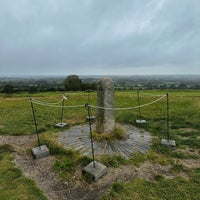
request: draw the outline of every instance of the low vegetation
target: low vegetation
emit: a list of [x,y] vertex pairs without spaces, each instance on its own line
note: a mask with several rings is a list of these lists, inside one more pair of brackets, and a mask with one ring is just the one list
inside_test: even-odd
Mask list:
[[142,179],[134,179],[130,182],[129,183],[117,182],[113,183],[110,193],[102,197],[103,200],[122,200],[120,199],[126,200],[135,199],[133,200],[160,199],[172,199],[181,200],[186,199],[195,200],[200,199],[199,187],[200,183],[200,169],[198,169],[191,172],[191,179],[187,180],[185,178],[179,177],[172,179],[166,179],[161,175],[160,174],[159,179],[157,175],[158,180],[154,182],[147,181]]
[[52,155],[55,155],[56,159],[55,163],[54,164],[54,170],[59,174],[62,179],[66,180],[71,184],[75,183],[74,182],[74,174],[78,168],[83,167],[90,163],[92,160],[90,157],[81,155],[78,151],[64,149],[61,145],[56,142],[56,135],[54,134],[42,134],[41,137],[41,143],[47,145]]
[[94,130],[93,129],[92,135],[94,140],[99,141],[101,142],[106,140],[110,142],[114,141],[115,140],[123,140],[127,138],[128,136],[125,131],[121,125],[117,124],[113,132],[108,134],[108,133],[105,132],[100,134],[98,133]]
[[17,168],[16,168],[12,162],[12,158],[13,159],[11,155],[12,151],[11,147],[7,145],[3,145],[1,146],[0,147],[0,199],[3,200],[12,200],[16,199],[25,200],[29,199],[30,200],[47,200],[47,199],[43,193],[38,189],[36,185],[32,180],[28,179],[23,176],[21,171]]

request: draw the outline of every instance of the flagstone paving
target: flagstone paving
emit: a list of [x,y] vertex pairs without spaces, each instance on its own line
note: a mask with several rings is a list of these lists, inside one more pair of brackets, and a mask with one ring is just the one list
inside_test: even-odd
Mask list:
[[[125,157],[129,157],[135,152],[139,152],[143,153],[147,152],[150,148],[152,138],[150,133],[144,130],[131,125],[122,125],[125,129],[128,136],[125,140],[116,140],[111,142],[107,141],[99,142],[95,141],[93,142],[94,150],[95,155],[101,155],[106,154],[113,155],[120,154]],[[92,155],[91,145],[90,132],[90,128],[88,124],[84,124],[86,125],[82,125],[74,126],[58,134],[58,142],[64,146],[64,148],[68,149],[72,149],[80,151],[82,154],[90,156]],[[92,125],[92,130],[95,129],[95,125]]]

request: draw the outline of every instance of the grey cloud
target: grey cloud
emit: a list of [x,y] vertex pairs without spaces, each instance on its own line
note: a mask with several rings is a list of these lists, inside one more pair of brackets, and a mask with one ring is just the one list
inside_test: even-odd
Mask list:
[[145,68],[149,72],[153,71],[158,68],[162,69],[163,73],[184,72],[188,73],[193,66],[194,73],[200,73],[200,69],[197,67],[200,63],[199,56],[200,52],[199,47],[200,41],[199,37],[200,31],[200,6],[198,0],[179,0],[175,1],[171,0],[127,0],[123,2],[119,0],[102,1],[84,0],[86,1],[58,0],[37,0],[33,1],[27,0],[16,1],[12,0],[1,0],[0,6],[0,74],[8,74],[14,71],[22,74],[69,73],[92,74],[105,73],[114,74],[122,68],[124,73],[133,73],[138,72],[142,73]]

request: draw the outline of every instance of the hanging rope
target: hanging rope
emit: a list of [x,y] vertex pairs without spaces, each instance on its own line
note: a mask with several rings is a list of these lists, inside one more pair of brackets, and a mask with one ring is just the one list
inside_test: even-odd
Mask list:
[[[149,103],[147,103],[145,104],[132,107],[120,108],[115,108],[103,107],[91,105],[88,104],[87,107],[88,106],[92,108],[107,110],[125,110],[136,109],[148,106],[162,100],[162,99],[166,97],[166,95],[164,95],[159,98]],[[59,108],[79,108],[84,107],[86,106],[85,104],[83,105],[65,106],[59,105],[56,105],[60,103],[64,100],[62,99],[59,102],[55,103],[49,103],[36,100],[35,100],[31,98],[30,97],[30,102],[40,105],[45,106]],[[64,97],[62,98],[67,99],[68,98]]]
[[31,97],[32,102],[36,103],[40,104],[38,103],[44,104],[53,105],[57,105],[63,102],[63,100],[67,100],[67,98],[64,93],[63,96],[61,100],[55,103],[51,103],[38,100],[32,99]]
[[32,102],[40,104],[44,104],[53,105],[57,105],[59,104],[64,100],[62,99],[59,101],[55,103],[44,102],[39,100],[32,99]]
[[81,105],[67,106],[58,105],[46,103],[39,102],[32,99],[32,102],[39,105],[51,107],[60,108],[62,107],[67,108],[76,108],[85,107],[85,105]]
[[149,103],[144,104],[139,106],[130,107],[124,108],[116,108],[102,107],[90,105],[88,105],[89,107],[94,108],[106,110],[125,110],[136,109],[140,107],[141,109],[141,107],[145,107],[155,103],[162,100],[162,99],[166,97],[166,95],[163,95],[163,96]]
[[139,90],[140,93],[145,95],[152,96],[160,96],[160,97],[164,95],[154,94],[152,94],[140,91]]

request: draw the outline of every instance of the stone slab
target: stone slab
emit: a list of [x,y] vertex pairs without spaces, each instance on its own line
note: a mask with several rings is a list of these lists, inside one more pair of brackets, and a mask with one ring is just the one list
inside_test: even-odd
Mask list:
[[[115,113],[114,106],[115,108],[114,87],[114,83],[112,79],[105,77],[103,79],[102,77],[97,85],[97,107],[99,107],[96,111],[96,118],[95,122],[96,126],[96,132],[100,134],[103,133],[112,134],[115,129]],[[100,107],[109,108],[111,109],[103,109]]]
[[[95,155],[105,155],[103,154],[117,155],[121,154],[123,157],[125,151],[126,155],[130,155],[130,151],[131,149],[132,153],[137,152],[145,153],[146,152],[150,149],[151,143],[152,138],[150,132],[146,131],[145,130],[129,124],[123,124],[123,127],[127,135],[127,139],[126,137],[125,140],[120,141],[120,140],[109,142],[103,141],[105,142],[95,141],[94,139],[93,145],[95,153]],[[91,148],[91,143],[89,125],[87,124],[83,124],[85,125],[81,125],[73,126],[58,133],[58,136],[57,141],[67,149],[71,149],[78,150],[84,155],[90,156],[92,155]],[[95,130],[95,124],[92,124],[92,129]],[[126,145],[131,148],[127,149]]]
[[161,144],[165,145],[171,148],[176,148],[176,145],[175,140],[171,140],[163,139],[161,140]]
[[137,121],[136,119],[136,123],[141,124],[145,124],[146,122],[146,120],[138,119]]
[[47,146],[45,145],[41,145],[43,146],[39,146],[32,149],[32,154],[34,158],[34,159],[38,159],[49,155],[49,150]]
[[94,181],[95,181],[102,177],[107,171],[107,167],[102,164],[98,162],[94,161],[95,162],[95,166],[94,168],[94,163],[92,162],[85,167],[84,167],[82,171],[84,173],[82,174],[87,173],[92,176]]
[[68,125],[66,124],[68,123],[58,123],[54,125],[56,126],[54,127],[62,128]]

